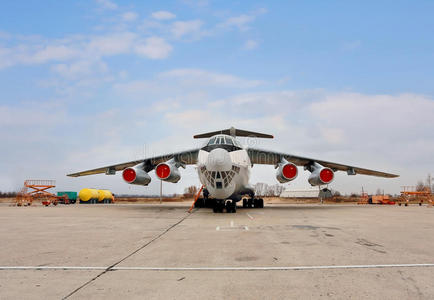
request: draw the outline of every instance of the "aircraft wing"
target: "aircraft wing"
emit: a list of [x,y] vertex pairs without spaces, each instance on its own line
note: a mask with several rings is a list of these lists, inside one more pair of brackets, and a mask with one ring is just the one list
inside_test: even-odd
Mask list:
[[140,163],[144,163],[144,171],[148,172],[154,169],[159,163],[167,161],[173,158],[182,164],[196,164],[197,160],[199,149],[191,149],[193,150],[184,151],[143,159],[122,163],[98,168],[79,172],[70,174],[66,176],[75,177],[84,176],[104,173],[108,175],[112,175],[119,171],[126,169],[124,168],[132,167]]
[[325,167],[331,168],[334,171],[346,171],[350,175],[360,174],[380,177],[391,178],[399,177],[399,175],[377,171],[363,168],[331,162],[321,160],[298,156],[290,154],[269,151],[260,149],[248,148],[247,151],[250,158],[252,164],[260,164],[277,165],[281,160],[283,158],[290,162],[291,162],[298,166],[305,166],[310,164],[316,162]]

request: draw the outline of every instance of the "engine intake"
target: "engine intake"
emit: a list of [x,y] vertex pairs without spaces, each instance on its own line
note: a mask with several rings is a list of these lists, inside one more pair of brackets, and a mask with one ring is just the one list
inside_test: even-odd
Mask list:
[[298,169],[296,165],[287,161],[284,158],[281,163],[278,164],[278,168],[276,174],[276,179],[281,183],[285,183],[294,180],[298,175]]
[[317,186],[331,183],[333,181],[334,177],[334,173],[332,169],[325,167],[322,166],[317,163],[313,163],[310,167],[311,174],[308,179],[308,182],[313,186]]
[[171,161],[167,162],[166,162],[158,164],[156,168],[155,167],[155,172],[158,178],[164,181],[175,183],[176,183],[180,180],[181,176],[178,167],[177,167],[175,162]]
[[151,181],[151,178],[148,173],[143,170],[143,164],[140,164],[133,167],[130,167],[123,170],[122,175],[123,178],[127,183],[132,184],[147,186]]

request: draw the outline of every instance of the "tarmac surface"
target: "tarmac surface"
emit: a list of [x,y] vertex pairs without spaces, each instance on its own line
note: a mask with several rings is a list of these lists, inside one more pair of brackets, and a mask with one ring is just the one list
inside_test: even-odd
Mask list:
[[162,204],[149,204],[77,205],[50,207],[11,207],[0,204],[0,299],[117,299],[121,297],[128,299],[280,299],[284,298],[383,299],[434,299],[434,208],[414,206],[300,205],[269,205],[262,209],[238,209],[236,214],[214,214],[211,209],[196,209],[189,215],[187,204]]

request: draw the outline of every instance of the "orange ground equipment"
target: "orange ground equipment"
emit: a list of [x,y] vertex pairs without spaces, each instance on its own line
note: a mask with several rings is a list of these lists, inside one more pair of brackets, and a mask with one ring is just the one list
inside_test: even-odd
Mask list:
[[368,193],[362,191],[361,195],[359,199],[358,204],[369,204],[369,197]]
[[189,210],[188,211],[190,214],[193,209],[195,204],[199,198],[202,191],[204,187],[203,184],[195,197],[194,201],[191,206]]
[[48,206],[51,204],[56,205],[60,202],[65,204],[69,204],[69,200],[67,195],[57,196],[52,193],[48,192],[48,190],[55,187],[55,180],[26,180],[22,189],[17,195],[16,200],[16,206],[27,206],[31,205],[35,201],[40,201],[43,205]]
[[433,197],[434,199],[432,192],[430,188],[426,187],[423,190],[417,191],[415,186],[403,186],[402,188],[400,200],[398,204],[400,207],[403,203],[406,207],[412,201],[418,203],[420,207],[424,202],[428,204],[429,206],[433,206]]

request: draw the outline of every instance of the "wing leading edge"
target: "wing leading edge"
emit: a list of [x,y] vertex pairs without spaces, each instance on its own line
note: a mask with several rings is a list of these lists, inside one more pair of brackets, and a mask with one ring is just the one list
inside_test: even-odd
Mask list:
[[154,169],[158,164],[169,160],[173,158],[179,163],[188,165],[196,163],[198,155],[199,149],[192,149],[194,150],[183,151],[154,157],[122,163],[98,168],[79,172],[66,175],[72,177],[77,177],[104,173],[108,175],[112,175],[119,171],[126,169],[124,168],[132,167],[140,163],[144,163],[144,171],[148,172]]
[[252,164],[260,164],[277,165],[283,157],[288,161],[293,163],[299,166],[305,166],[310,164],[316,162],[325,167],[331,168],[332,170],[337,171],[337,170],[346,172],[350,175],[360,174],[380,177],[391,178],[399,177],[399,175],[377,171],[363,168],[331,162],[320,160],[304,157],[283,153],[269,151],[260,149],[248,148],[247,151],[250,158]]

